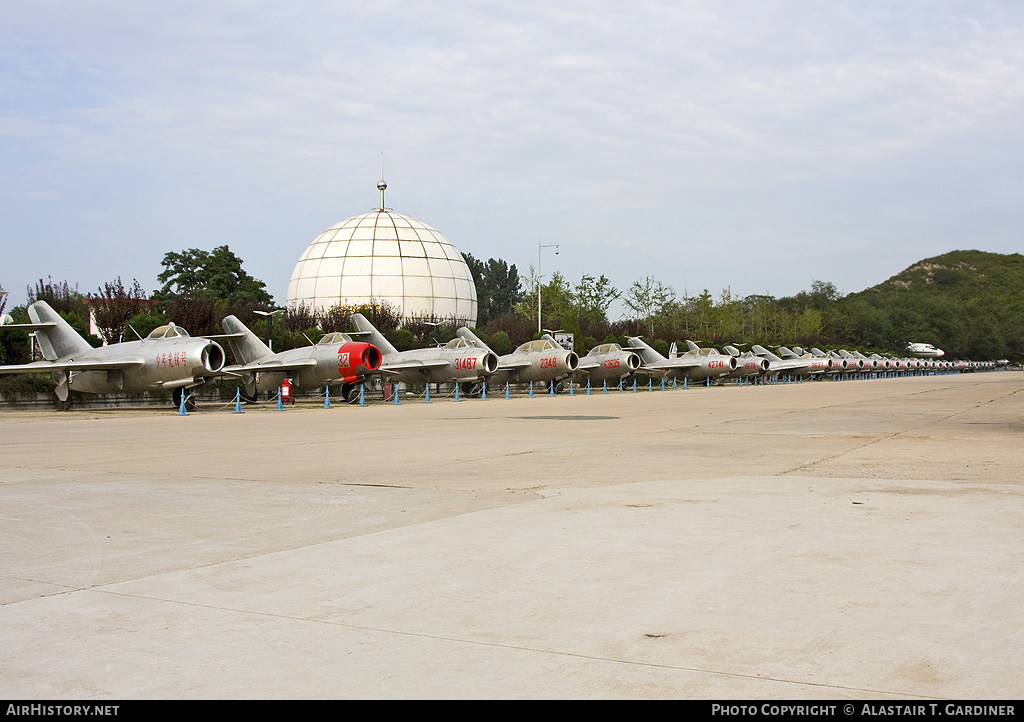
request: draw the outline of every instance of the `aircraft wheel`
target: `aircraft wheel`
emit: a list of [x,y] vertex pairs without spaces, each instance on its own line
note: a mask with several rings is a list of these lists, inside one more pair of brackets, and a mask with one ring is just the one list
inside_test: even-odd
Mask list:
[[359,398],[359,393],[361,386],[358,384],[342,384],[342,395],[346,402],[351,403],[357,402]]
[[196,407],[195,392],[193,389],[178,388],[174,390],[172,397],[175,409],[180,409],[183,396],[185,401],[185,409],[187,412],[194,411]]
[[479,394],[479,386],[473,382],[463,382],[459,384],[459,392],[461,396],[473,396]]
[[60,398],[56,398],[56,407],[58,411],[70,411],[73,406],[72,399],[69,394],[67,400],[61,400]]
[[241,400],[248,404],[252,404],[257,403],[258,399],[258,393],[251,396],[247,394],[244,387],[240,387],[240,396]]

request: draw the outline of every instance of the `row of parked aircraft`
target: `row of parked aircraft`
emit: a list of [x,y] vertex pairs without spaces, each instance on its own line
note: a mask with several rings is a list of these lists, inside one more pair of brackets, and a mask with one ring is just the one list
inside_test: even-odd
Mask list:
[[[193,404],[195,387],[224,376],[239,379],[247,399],[255,399],[259,391],[276,391],[286,377],[297,390],[339,387],[346,400],[352,400],[369,377],[379,375],[407,383],[458,384],[464,393],[472,393],[484,383],[511,384],[560,384],[571,378],[580,383],[604,384],[639,375],[696,382],[778,376],[811,377],[901,371],[974,371],[964,362],[939,361],[942,351],[930,346],[920,352],[934,356],[926,359],[890,359],[853,352],[779,347],[778,354],[756,344],[746,353],[731,345],[720,350],[700,347],[687,340],[687,350],[680,354],[673,343],[667,358],[638,337],[630,337],[628,348],[612,342],[596,346],[584,357],[563,348],[549,335],[523,344],[510,354],[496,355],[469,327],[458,328],[456,338],[437,348],[398,351],[363,315],[353,314],[353,333],[329,333],[311,346],[275,353],[233,315],[222,319],[223,335],[195,338],[173,323],[157,328],[145,338],[94,348],[42,300],[29,305],[30,324],[3,324],[0,329],[21,329],[35,333],[44,361],[0,367],[0,374],[49,372],[59,402],[67,405],[70,390],[99,394],[170,390],[176,406]],[[238,363],[229,367],[220,340],[226,341]]]

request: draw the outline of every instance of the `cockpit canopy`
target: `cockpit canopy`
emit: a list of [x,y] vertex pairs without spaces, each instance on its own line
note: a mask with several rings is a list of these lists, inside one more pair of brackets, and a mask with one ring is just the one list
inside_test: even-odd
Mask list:
[[608,343],[606,344],[602,344],[592,349],[591,348],[591,353],[600,354],[605,354],[623,351],[621,345],[617,343]]
[[317,343],[317,345],[337,344],[349,343],[353,340],[346,334],[338,332],[330,332],[321,337]]
[[544,339],[524,343],[517,348],[517,352],[541,351],[556,350],[561,350],[561,347],[552,341]]
[[158,327],[149,333],[147,339],[164,339],[189,336],[188,332],[184,329],[175,325],[174,323],[170,323]]
[[460,349],[469,348],[473,345],[467,340],[461,337],[457,337],[449,341],[445,346],[445,348],[450,349]]

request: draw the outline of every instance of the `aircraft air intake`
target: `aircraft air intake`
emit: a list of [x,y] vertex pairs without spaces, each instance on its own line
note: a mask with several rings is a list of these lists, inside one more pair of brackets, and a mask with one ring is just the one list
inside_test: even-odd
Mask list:
[[482,360],[483,369],[488,374],[492,374],[496,372],[499,362],[497,355],[493,353],[486,353]]
[[641,363],[640,357],[634,353],[630,353],[627,357],[626,364],[630,371],[636,371],[640,367]]
[[579,356],[574,352],[569,352],[565,359],[566,365],[569,371],[574,371],[578,368],[579,364]]
[[210,341],[207,346],[203,349],[201,357],[204,367],[211,373],[217,373],[223,368],[226,358],[222,347],[216,341]]
[[362,365],[369,371],[375,371],[380,367],[382,360],[382,356],[379,350],[374,345],[369,345],[364,351],[362,355]]

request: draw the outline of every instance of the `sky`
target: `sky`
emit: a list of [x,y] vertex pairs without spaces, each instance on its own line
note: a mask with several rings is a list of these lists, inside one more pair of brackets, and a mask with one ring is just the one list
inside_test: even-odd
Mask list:
[[793,295],[822,279],[848,294],[879,283],[921,259],[960,249],[1020,253],[1024,216],[1024,5],[1018,2],[792,2],[768,0],[723,2],[537,2],[530,0],[323,2],[135,2],[11,0],[0,17],[0,286],[10,292],[9,305],[24,303],[26,287],[49,277],[88,293],[117,278],[156,290],[165,252],[227,245],[283,305],[293,266],[308,244],[334,223],[377,207],[382,153],[388,207],[434,226],[460,250],[481,259],[502,258],[527,275],[544,244],[542,270],[577,282],[583,274],[606,275],[620,291],[649,276],[684,294]]

